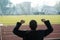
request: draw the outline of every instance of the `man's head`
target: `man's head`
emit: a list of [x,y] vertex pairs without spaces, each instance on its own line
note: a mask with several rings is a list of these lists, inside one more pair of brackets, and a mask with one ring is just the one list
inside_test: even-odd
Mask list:
[[35,20],[31,20],[29,24],[29,26],[31,29],[32,30],[36,30],[37,26],[37,22]]

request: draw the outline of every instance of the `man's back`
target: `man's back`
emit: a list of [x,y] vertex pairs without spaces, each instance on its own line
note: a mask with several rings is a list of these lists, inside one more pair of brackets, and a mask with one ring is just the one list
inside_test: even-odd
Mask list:
[[[23,38],[23,40],[43,40],[44,37],[50,34],[53,30],[53,29],[49,21],[49,20],[44,21],[43,19],[44,22],[47,27],[47,29],[45,30],[35,30],[37,25],[36,26],[37,23],[33,20],[30,24],[30,26],[32,30],[27,31],[19,30],[19,28],[22,24],[24,22],[20,23],[22,22],[17,22],[16,26],[13,31],[14,34],[18,36]],[[34,24],[35,24],[35,25],[34,26]]]
[[40,31],[26,31],[25,36],[24,35],[23,40],[43,40],[43,36],[44,38],[43,34],[44,34],[42,30]]

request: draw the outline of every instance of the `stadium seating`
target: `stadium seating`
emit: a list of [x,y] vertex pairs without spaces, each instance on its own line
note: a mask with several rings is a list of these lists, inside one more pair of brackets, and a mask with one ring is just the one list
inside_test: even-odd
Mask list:
[[[15,25],[11,26],[0,26],[0,40],[2,39],[3,40],[9,40],[7,39],[12,40],[21,40],[23,39],[13,34],[13,32],[12,32],[15,26]],[[54,30],[51,34],[44,38],[44,40],[60,40],[60,25],[59,24],[57,25],[58,24],[54,24],[52,25]],[[38,25],[37,30],[41,29],[40,30],[42,29],[45,30],[46,28],[46,26],[44,25]],[[29,28],[27,24],[27,26],[25,25],[21,27],[21,30],[30,30],[30,28]],[[1,34],[2,32],[2,36]]]

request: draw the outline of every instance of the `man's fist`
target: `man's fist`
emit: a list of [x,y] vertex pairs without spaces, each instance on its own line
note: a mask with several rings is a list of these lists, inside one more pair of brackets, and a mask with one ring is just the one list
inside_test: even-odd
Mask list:
[[43,22],[47,21],[48,20],[42,19],[40,20]]
[[22,19],[20,23],[22,23],[22,24],[26,22],[23,20]]

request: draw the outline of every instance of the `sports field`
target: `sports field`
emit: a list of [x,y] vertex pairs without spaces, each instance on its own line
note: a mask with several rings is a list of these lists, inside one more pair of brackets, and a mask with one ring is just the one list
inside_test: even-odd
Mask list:
[[[0,16],[0,24],[1,24],[5,25],[1,27],[2,29],[1,28],[2,32],[2,35],[0,33],[1,36],[0,37],[3,37],[2,38],[2,40],[9,40],[7,39],[12,40],[23,40],[21,38],[13,34],[13,32],[12,32],[15,26],[16,22],[20,21],[21,20],[25,20],[25,22],[23,26],[22,24],[21,30],[29,30],[30,28],[29,29],[28,25],[31,19],[32,20],[36,20],[38,24],[37,30],[44,29],[47,27],[44,25],[40,25],[44,23],[40,21],[42,20],[40,19],[46,19],[50,20],[51,23],[54,30],[53,31],[53,32],[43,39],[46,40],[54,40],[54,39],[56,40],[60,40],[60,15],[20,15],[18,16]],[[7,25],[7,26],[6,27],[6,25]],[[0,39],[1,39],[1,38],[0,38]]]
[[29,21],[31,20],[35,20],[39,23],[37,24],[43,24],[41,21],[41,19],[46,19],[51,20],[49,21],[53,24],[60,24],[60,15],[17,15],[19,16],[13,15],[15,16],[0,16],[0,24],[7,25],[12,25],[21,20],[25,20],[25,21],[24,25],[28,25]]

